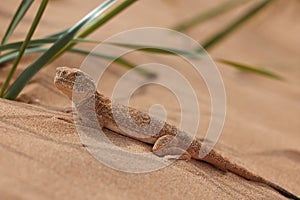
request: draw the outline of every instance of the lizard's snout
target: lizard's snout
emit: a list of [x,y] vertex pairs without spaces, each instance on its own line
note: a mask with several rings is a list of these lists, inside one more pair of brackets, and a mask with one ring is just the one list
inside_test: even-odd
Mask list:
[[56,78],[63,78],[68,75],[68,68],[66,67],[57,67],[56,70]]

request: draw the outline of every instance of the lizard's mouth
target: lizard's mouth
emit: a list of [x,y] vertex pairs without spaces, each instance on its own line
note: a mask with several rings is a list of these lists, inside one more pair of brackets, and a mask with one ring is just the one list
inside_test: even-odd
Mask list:
[[74,85],[74,82],[65,78],[61,77],[58,75],[56,76],[55,77],[54,82],[55,86],[59,89],[72,89]]
[[66,95],[71,99],[72,99],[72,93],[73,85],[70,81],[58,76],[55,76],[54,83],[57,89]]

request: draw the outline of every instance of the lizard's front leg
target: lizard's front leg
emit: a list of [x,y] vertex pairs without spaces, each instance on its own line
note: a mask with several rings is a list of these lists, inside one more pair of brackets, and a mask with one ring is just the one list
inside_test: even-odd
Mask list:
[[178,142],[175,136],[171,135],[165,135],[163,136],[158,138],[154,144],[152,150],[154,154],[160,157],[164,157],[168,159],[176,159],[189,160],[191,159],[191,155],[185,150],[179,147]]

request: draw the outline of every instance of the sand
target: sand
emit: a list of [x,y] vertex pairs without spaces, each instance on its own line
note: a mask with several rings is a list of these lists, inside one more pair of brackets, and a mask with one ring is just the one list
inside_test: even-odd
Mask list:
[[[206,163],[195,161],[190,162],[180,161],[158,171],[140,174],[132,174],[113,170],[95,159],[82,145],[73,122],[73,115],[59,111],[66,106],[71,106],[71,102],[54,87],[53,82],[56,67],[64,65],[78,68],[85,57],[72,54],[66,54],[43,69],[26,87],[19,98],[24,102],[0,99],[0,199],[217,199],[286,199],[277,192],[261,184],[248,181],[231,173],[225,173]],[[266,67],[286,77],[290,82],[282,82],[239,71],[224,65],[217,64],[223,78],[227,97],[227,113],[223,131],[216,148],[232,160],[239,163],[248,169],[300,196],[300,134],[299,77],[300,27],[296,20],[299,15],[300,6],[298,0],[279,0],[269,7],[260,15],[245,25],[218,46],[209,52],[212,56],[225,58]],[[217,4],[217,1],[167,1],[139,1],[90,37],[100,41],[111,35],[130,28],[146,26],[155,26],[170,27],[181,19],[188,18],[197,12],[196,8],[207,9]],[[46,35],[65,27],[69,26],[97,5],[99,1],[91,1],[87,4],[76,0],[71,1],[51,1],[35,37]],[[135,107],[146,111],[149,106],[155,103],[162,103],[168,112],[168,121],[177,124],[180,118],[180,112],[176,98],[164,88],[149,86],[141,89],[135,94],[131,103]],[[209,96],[204,84],[183,61],[165,56],[155,62],[165,62],[189,76],[189,80],[197,93],[201,112],[200,128],[196,137],[204,137],[210,117]],[[218,17],[213,21],[186,32],[195,39],[202,41],[212,32],[220,29],[224,23],[245,9],[241,8],[235,13],[231,13]],[[99,90],[109,96],[114,84],[126,70],[113,65],[106,73]],[[149,152],[152,146],[106,131],[108,136],[117,144],[141,152]],[[1,37],[12,15],[19,2],[4,0],[0,9],[1,25],[0,23]],[[16,41],[22,39],[33,17],[32,11],[17,30],[11,41]],[[137,62],[146,63],[156,59],[155,55],[143,54]],[[37,57],[29,56],[23,59],[18,73]],[[11,63],[0,68],[0,83],[4,80]],[[82,47],[93,48],[90,44]]]

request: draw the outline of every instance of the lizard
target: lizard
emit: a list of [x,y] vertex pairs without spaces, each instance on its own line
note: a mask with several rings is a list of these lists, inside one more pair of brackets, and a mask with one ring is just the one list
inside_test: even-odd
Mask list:
[[[95,109],[98,122],[101,128],[106,128],[119,134],[127,136],[149,144],[153,145],[152,152],[159,157],[166,156],[179,155],[175,158],[188,160],[192,158],[198,160],[204,161],[224,171],[228,171],[233,173],[248,180],[264,184],[274,189],[286,197],[299,200],[300,198],[283,188],[251,172],[245,168],[231,161],[213,149],[208,152],[205,157],[200,157],[199,155],[203,140],[190,138],[189,134],[173,125],[155,118],[151,117],[146,113],[138,110],[137,109],[120,104],[112,105],[112,100],[97,92],[94,80],[86,73],[76,68],[62,67],[57,67],[54,82],[55,86],[72,101],[78,109],[92,100],[94,108]],[[74,90],[79,98],[74,98],[73,94]],[[185,148],[182,148],[186,143],[191,144]],[[128,119],[127,112],[130,114],[131,121]]]

